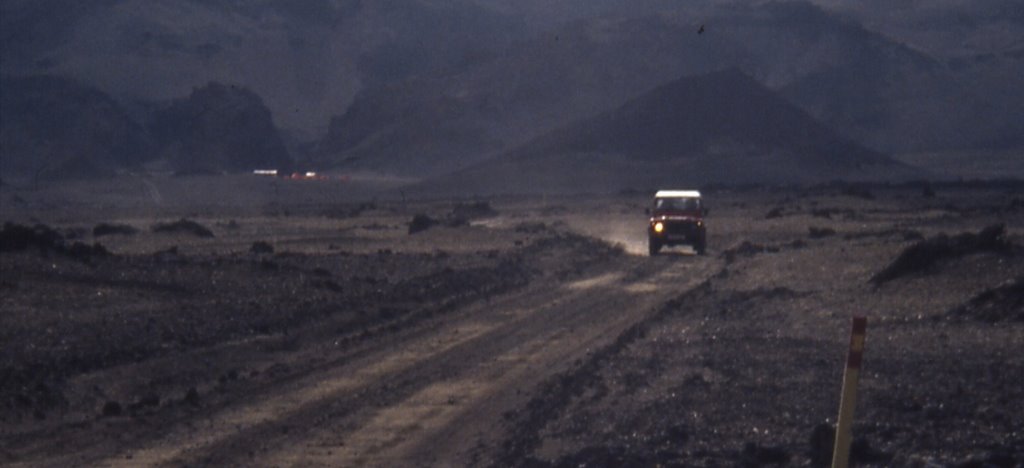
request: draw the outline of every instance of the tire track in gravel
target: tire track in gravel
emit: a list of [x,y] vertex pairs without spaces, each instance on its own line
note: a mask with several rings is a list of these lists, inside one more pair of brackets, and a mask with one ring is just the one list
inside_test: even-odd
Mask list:
[[628,256],[612,261],[618,272],[567,283],[535,285],[492,301],[473,304],[453,316],[404,336],[404,340],[381,340],[374,351],[272,389],[263,394],[178,427],[151,446],[127,450],[98,464],[104,466],[179,465],[268,465],[341,466],[464,465],[487,455],[504,438],[501,415],[527,402],[529,393],[544,379],[565,370],[589,352],[607,344],[670,297],[707,278],[719,262],[705,258],[659,258],[654,261]]
[[[198,432],[196,423],[274,394],[286,388],[303,388],[302,382],[366,355],[397,347],[400,343],[445,327],[467,314],[471,304],[531,286],[524,274],[538,281],[551,276],[579,276],[581,271],[613,268],[622,261],[605,246],[580,237],[558,236],[539,240],[524,251],[511,256],[512,265],[501,259],[491,268],[460,270],[440,269],[440,282],[432,275],[414,278],[406,288],[400,282],[391,291],[396,297],[379,299],[409,310],[394,316],[390,313],[363,323],[352,324],[349,313],[304,325],[289,333],[250,337],[221,343],[213,347],[194,347],[175,354],[77,376],[75,388],[98,392],[113,389],[114,399],[101,394],[80,394],[79,412],[55,421],[44,421],[10,432],[4,426],[0,440],[0,454],[14,466],[70,466],[95,465],[105,459],[116,465],[118,453],[131,461],[135,450],[173,445],[173,441],[189,440]],[[143,405],[117,417],[99,416],[89,410],[104,399],[130,401],[146,390],[160,400],[157,411]],[[170,397],[187,393],[201,395],[200,401]],[[402,303],[410,298],[426,302]]]
[[608,361],[638,339],[642,339],[649,327],[677,309],[688,296],[699,294],[710,285],[710,278],[706,278],[699,283],[695,282],[640,320],[636,321],[611,340],[606,340],[601,347],[588,354],[587,359],[577,362],[573,368],[550,376],[541,383],[537,392],[521,411],[506,414],[509,428],[507,437],[502,441],[500,450],[495,452],[492,458],[477,465],[496,466],[515,466],[530,465],[529,455],[543,442],[541,431],[551,421],[559,418],[574,398],[585,392],[587,388],[594,384],[598,374]]
[[706,279],[712,270],[712,260],[651,262],[628,256],[622,266],[631,274],[611,273],[572,283],[540,286],[493,302],[473,305],[460,320],[395,347],[361,358],[259,402],[211,418],[206,429],[189,435],[190,444],[165,445],[133,454],[134,463],[181,465],[208,464],[239,464],[325,466],[465,465],[504,437],[501,415],[528,401],[526,395],[546,378],[569,368],[576,361],[614,339],[670,297]]
[[719,261],[705,257],[663,257],[651,259],[622,255],[593,266],[598,272],[577,281],[529,284],[525,289],[474,302],[417,324],[340,351],[317,341],[296,351],[301,355],[319,352],[301,372],[255,387],[198,411],[175,411],[163,418],[140,420],[139,434],[118,434],[117,427],[130,428],[129,421],[115,421],[65,440],[88,450],[40,452],[24,461],[32,466],[64,466],[81,463],[95,466],[268,465],[377,466],[478,464],[474,460],[487,459],[505,437],[502,415],[526,403],[540,382],[571,367],[591,350],[599,349],[682,289],[702,281],[720,266]]

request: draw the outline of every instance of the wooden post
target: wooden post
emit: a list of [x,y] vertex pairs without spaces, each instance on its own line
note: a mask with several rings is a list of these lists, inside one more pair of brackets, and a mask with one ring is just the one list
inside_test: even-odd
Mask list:
[[846,367],[843,380],[839,414],[838,417],[832,464],[832,468],[846,468],[849,463],[850,449],[852,436],[851,429],[856,402],[859,373],[862,361],[866,329],[866,317],[853,317],[851,336]]

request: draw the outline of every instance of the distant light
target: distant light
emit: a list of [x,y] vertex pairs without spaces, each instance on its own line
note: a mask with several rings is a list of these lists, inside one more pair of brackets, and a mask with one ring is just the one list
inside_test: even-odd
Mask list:
[[317,176],[317,173],[313,171],[308,171],[305,173],[305,177],[309,178],[313,178]]
[[253,175],[275,176],[279,173],[276,169],[257,169],[253,171]]

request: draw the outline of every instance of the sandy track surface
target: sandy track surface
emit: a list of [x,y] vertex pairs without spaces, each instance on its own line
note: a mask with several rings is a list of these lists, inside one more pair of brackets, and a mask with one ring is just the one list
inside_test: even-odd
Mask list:
[[[650,313],[664,298],[699,283],[713,269],[712,262],[665,263],[653,269],[650,265],[622,265],[637,276],[627,279],[614,273],[562,284],[546,285],[485,304],[478,304],[463,318],[440,329],[431,329],[393,348],[388,347],[337,369],[340,379],[351,383],[304,406],[296,424],[317,416],[313,425],[295,424],[296,430],[278,431],[285,419],[256,433],[266,443],[263,454],[249,454],[271,465],[380,466],[464,465],[479,464],[489,449],[502,440],[501,414],[522,405],[537,384],[618,337],[621,332]],[[243,433],[182,459],[186,461],[211,461],[215,463],[244,460],[252,434]],[[661,285],[663,293],[639,295],[632,291],[653,284]],[[327,384],[331,388],[338,380],[331,378]]]
[[539,383],[566,369],[656,310],[661,303],[700,283],[721,266],[719,261],[695,256],[658,259],[654,262],[623,255],[606,266],[615,271],[563,282],[544,282],[510,294],[475,303],[458,312],[357,348],[321,356],[327,363],[234,397],[231,402],[196,415],[147,422],[167,426],[142,429],[150,435],[122,442],[102,439],[85,451],[72,454],[45,451],[29,455],[24,465],[57,466],[82,462],[104,466],[187,465],[417,466],[481,464],[503,438],[502,414],[523,404]]

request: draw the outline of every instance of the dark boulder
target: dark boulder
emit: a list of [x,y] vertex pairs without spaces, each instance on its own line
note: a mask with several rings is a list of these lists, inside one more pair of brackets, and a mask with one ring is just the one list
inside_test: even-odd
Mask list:
[[110,235],[133,235],[139,231],[131,225],[119,224],[99,223],[93,229],[93,237],[100,237]]
[[835,429],[832,424],[826,423],[821,423],[813,428],[809,441],[810,449],[809,454],[812,466],[820,467],[829,466],[832,460],[835,437]]
[[813,239],[817,239],[832,236],[836,234],[835,230],[831,228],[821,228],[812,226],[808,228],[809,233],[809,237]]
[[415,234],[426,230],[438,223],[436,220],[424,214],[416,214],[413,218],[408,227],[408,234]]
[[779,447],[774,447],[764,446],[751,442],[747,442],[741,454],[741,465],[746,466],[781,465],[789,462],[791,455],[785,450]]
[[215,237],[212,231],[208,228],[194,221],[183,218],[173,223],[158,223],[152,227],[152,231],[156,233],[185,233],[204,238],[210,238]]
[[106,417],[112,417],[121,415],[123,410],[121,404],[115,401],[109,401],[104,404],[102,411],[102,415]]
[[15,251],[20,251],[35,247],[41,251],[58,250],[63,244],[64,238],[61,234],[46,225],[38,224],[33,227],[26,226],[15,223],[7,222],[0,230],[0,252]]
[[270,243],[263,241],[256,241],[251,245],[250,252],[256,254],[269,254],[274,252],[274,248]]
[[101,244],[97,243],[89,245],[77,241],[69,244],[65,236],[48,226],[41,224],[30,227],[14,223],[8,222],[0,229],[0,252],[21,251],[32,249],[37,250],[42,254],[55,253],[65,255],[76,260],[88,263],[94,258],[113,255]]
[[187,391],[183,401],[185,403],[192,406],[199,406],[201,403],[200,396],[198,392],[195,387],[190,387]]

